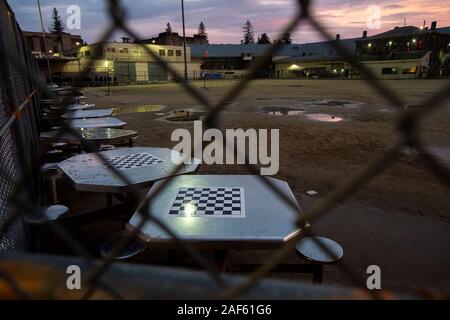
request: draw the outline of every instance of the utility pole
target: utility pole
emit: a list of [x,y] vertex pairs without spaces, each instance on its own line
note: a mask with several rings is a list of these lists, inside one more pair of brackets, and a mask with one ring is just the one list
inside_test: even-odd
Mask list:
[[[37,0],[38,9],[40,18],[41,27],[44,45],[45,54],[47,58],[47,62],[49,75],[50,83],[51,85],[53,84],[51,68],[50,61],[48,54],[49,53],[48,51],[46,39],[45,32],[44,24],[41,9],[40,0]],[[52,86],[51,86],[51,90],[53,90]]]
[[182,18],[183,36],[184,62],[185,81],[187,82],[188,81],[188,77],[187,58],[186,39],[185,27],[185,23],[184,4],[184,0],[181,0],[182,12]]

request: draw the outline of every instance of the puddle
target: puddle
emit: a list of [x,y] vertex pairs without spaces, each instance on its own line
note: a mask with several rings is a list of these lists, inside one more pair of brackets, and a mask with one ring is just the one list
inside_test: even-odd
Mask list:
[[116,108],[112,108],[113,114],[111,115],[116,115],[130,113],[142,113],[155,112],[163,110],[166,106],[162,105],[144,105],[142,106],[124,107]]
[[427,147],[426,149],[431,153],[441,162],[450,168],[450,147]]
[[197,112],[190,110],[177,110],[172,112],[171,111],[170,115],[162,119],[173,122],[186,122],[199,120],[201,115],[199,112]]
[[335,116],[329,114],[325,114],[319,113],[321,114],[307,114],[306,117],[307,119],[316,121],[329,122],[339,122],[344,120],[343,118]]
[[267,97],[260,97],[255,100],[265,101],[272,100],[276,101],[277,100],[293,100],[299,102],[298,104],[292,107],[303,108],[318,108],[322,107],[341,108],[358,108],[365,104],[364,102],[354,101],[335,100],[325,99],[315,99],[313,98],[301,99],[293,97],[275,97],[271,98]]
[[300,109],[296,109],[287,107],[265,107],[261,109],[264,114],[265,114],[277,116],[293,116],[300,115],[304,114],[305,111]]

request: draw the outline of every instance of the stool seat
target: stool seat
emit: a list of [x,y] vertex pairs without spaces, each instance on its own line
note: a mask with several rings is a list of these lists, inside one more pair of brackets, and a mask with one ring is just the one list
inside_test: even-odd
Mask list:
[[[131,239],[119,255],[115,257],[115,260],[125,260],[137,255],[141,252],[145,250],[146,246],[142,244],[134,239]],[[100,250],[101,256],[104,258],[110,256],[115,247],[118,245],[125,236],[121,234],[109,240],[103,244]]]
[[68,147],[68,143],[62,142],[55,142],[57,143],[52,143],[51,146],[55,149],[59,149],[57,150],[63,149],[67,147]]
[[69,212],[69,208],[65,206],[61,205],[51,205],[49,206],[45,206],[40,208],[37,213],[35,213],[27,217],[26,219],[28,223],[39,224],[43,224],[58,220],[61,217],[68,214]]
[[98,149],[98,151],[109,151],[114,150],[117,148],[113,145],[100,145]]
[[[323,237],[305,237],[298,242],[296,246],[296,252],[300,257],[305,259],[314,263],[323,264],[331,264],[336,262],[342,258],[343,254],[343,250],[341,246],[336,242],[330,239]],[[324,245],[333,256],[331,256],[318,245],[314,239],[314,238],[319,241]]]
[[41,173],[45,173],[56,170],[57,168],[57,163],[46,163],[42,165],[40,169],[41,171]]

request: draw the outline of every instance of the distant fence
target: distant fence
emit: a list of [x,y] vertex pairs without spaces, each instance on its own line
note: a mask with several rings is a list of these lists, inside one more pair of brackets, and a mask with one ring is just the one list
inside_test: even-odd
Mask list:
[[[32,160],[31,156],[39,151],[40,114],[35,85],[30,77],[19,70],[15,65],[7,63],[4,55],[0,54],[1,58],[0,65],[0,161],[2,171],[0,175],[0,228],[2,232],[0,236],[0,249],[22,249],[24,245],[24,235],[21,215],[17,215],[18,219],[10,220],[11,216],[18,208],[11,203],[17,195],[17,188],[26,171],[30,168]],[[38,67],[27,46],[21,31],[15,20],[14,14],[6,2],[2,0],[0,4],[0,46],[9,50],[26,69],[30,73],[38,74]],[[37,182],[33,177],[25,187],[35,191]],[[29,195],[36,195],[38,192],[30,192]]]

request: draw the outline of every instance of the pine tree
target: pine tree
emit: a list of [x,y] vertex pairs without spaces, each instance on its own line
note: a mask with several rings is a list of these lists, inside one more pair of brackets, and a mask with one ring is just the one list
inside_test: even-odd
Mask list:
[[262,33],[258,38],[258,39],[257,43],[260,44],[270,44],[270,39],[268,35],[266,34],[268,33]]
[[243,44],[254,44],[255,42],[254,35],[254,31],[252,23],[248,20],[247,20],[243,28],[244,33],[243,40]]
[[173,33],[172,32],[172,28],[170,22],[167,23],[166,32],[169,34]]
[[64,31],[64,27],[60,16],[59,15],[58,11],[54,6],[52,16],[52,22],[50,28],[50,32],[57,34],[59,34],[63,32]]
[[292,40],[290,36],[290,33],[287,33],[283,35],[280,40],[280,43],[285,44],[292,44]]
[[198,28],[198,35],[205,37],[206,43],[209,43],[208,36],[207,31],[206,33],[206,28],[203,22],[201,22]]

